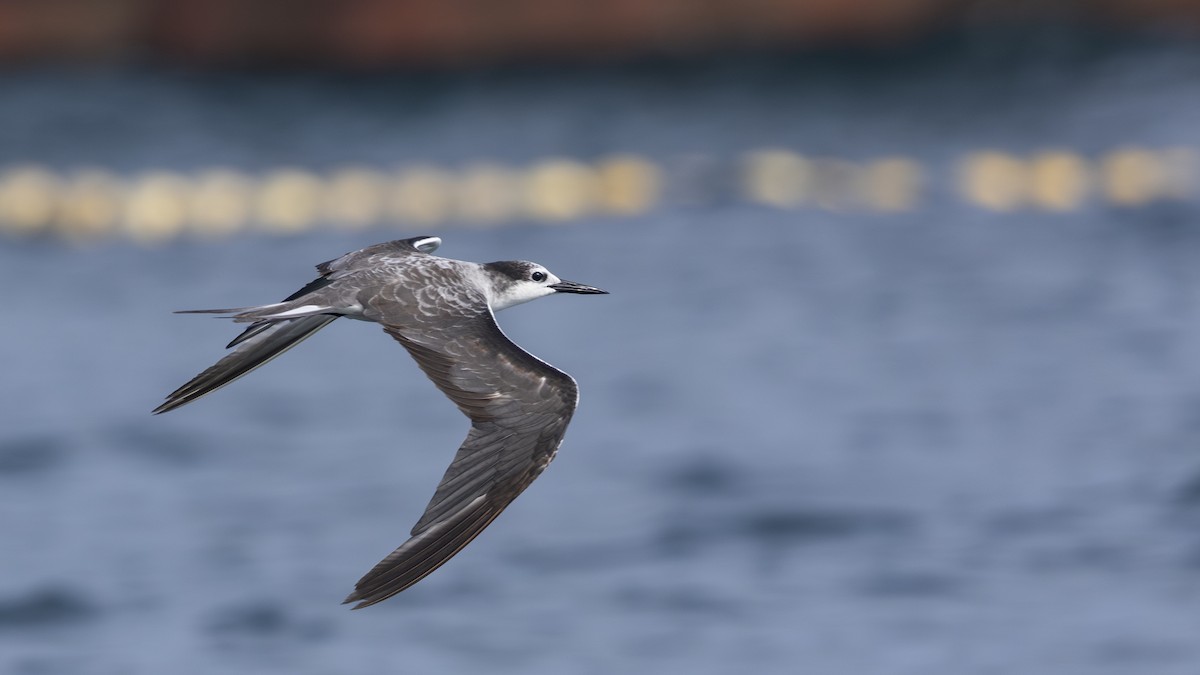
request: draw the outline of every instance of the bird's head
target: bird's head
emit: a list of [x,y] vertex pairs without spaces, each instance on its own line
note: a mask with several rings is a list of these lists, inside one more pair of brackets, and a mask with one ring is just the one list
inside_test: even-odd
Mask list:
[[526,261],[500,261],[482,265],[492,284],[491,307],[496,311],[556,293],[595,294],[607,294],[607,291],[574,282],[562,280],[540,264]]

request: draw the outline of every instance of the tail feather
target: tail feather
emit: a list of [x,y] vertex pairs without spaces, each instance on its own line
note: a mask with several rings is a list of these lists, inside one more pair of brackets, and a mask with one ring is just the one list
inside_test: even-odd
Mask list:
[[194,310],[177,310],[176,314],[209,314],[222,315],[238,323],[255,323],[297,318],[327,313],[334,309],[330,306],[307,303],[295,299],[267,305],[237,308]]
[[[337,318],[337,314],[310,314],[294,318],[262,321],[263,315],[257,316],[257,321],[230,343],[237,348],[168,396],[165,402],[152,411],[155,415],[180,407],[232,382],[271,360],[307,338]],[[227,310],[206,310],[190,311],[185,313],[214,313],[239,315],[270,309],[271,305],[264,307]],[[248,316],[247,321],[256,319]],[[261,314],[269,315],[269,311]]]
[[208,314],[234,316],[249,312],[261,310],[270,310],[287,304],[287,301],[267,305],[247,307],[216,309],[186,310],[176,310],[174,314]]
[[279,320],[301,316],[308,316],[330,309],[313,305],[304,306],[300,312],[293,308],[289,311],[284,309],[295,300],[304,295],[311,289],[320,288],[328,284],[323,278],[309,284],[281,302],[260,306],[217,309],[189,310],[176,310],[175,314],[203,314],[224,315],[218,318],[231,318],[236,322],[246,322],[251,321],[255,322],[227,344],[226,349],[232,348],[262,332]]

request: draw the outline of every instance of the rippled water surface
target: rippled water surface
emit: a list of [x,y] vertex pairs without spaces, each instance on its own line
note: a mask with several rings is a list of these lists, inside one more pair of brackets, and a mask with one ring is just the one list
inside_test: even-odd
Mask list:
[[[579,379],[583,401],[556,463],[482,537],[430,578],[385,604],[355,613],[338,604],[360,575],[407,536],[467,425],[377,326],[341,321],[247,379],[168,416],[148,415],[163,395],[217,358],[234,327],[170,310],[272,302],[310,279],[312,264],[395,234],[385,230],[173,243],[156,248],[9,240],[0,243],[4,372],[0,385],[0,672],[13,673],[900,673],[1195,673],[1200,664],[1200,225],[1194,201],[1127,210],[1096,206],[1069,215],[987,214],[935,193],[921,211],[899,216],[770,211],[715,197],[630,219],[593,218],[565,226],[438,230],[446,256],[475,260],[530,258],[612,295],[550,298],[499,315],[511,338]],[[1195,53],[1136,49],[1114,55],[1000,67],[971,54],[876,71],[863,67],[703,67],[698,72],[517,75],[393,83],[386,78],[245,77],[37,73],[2,74],[0,150],[6,158],[119,167],[307,164],[592,155],[630,149],[665,158],[692,151],[722,154],[781,144],[850,156],[903,152],[934,163],[977,146],[1106,148],[1117,142],[1200,145]]]

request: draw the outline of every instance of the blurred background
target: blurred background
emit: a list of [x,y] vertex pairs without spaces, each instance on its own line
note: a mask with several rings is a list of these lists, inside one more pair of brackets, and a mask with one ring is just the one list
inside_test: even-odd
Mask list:
[[[853,0],[665,1],[469,0],[0,0],[0,279],[8,290],[0,335],[0,673],[600,673],[625,672],[1194,674],[1200,666],[1200,201],[1200,3],[1195,0]],[[313,278],[312,265],[375,242],[421,234],[442,236],[442,255],[469,260],[530,259],[612,295],[547,299],[499,316],[513,340],[578,378],[583,400],[555,465],[470,547],[431,577],[385,604],[355,613],[338,604],[359,576],[406,538],[468,425],[375,325],[341,322],[244,380],[176,413],[150,417],[160,398],[217,359],[235,326],[170,311],[274,302]]]

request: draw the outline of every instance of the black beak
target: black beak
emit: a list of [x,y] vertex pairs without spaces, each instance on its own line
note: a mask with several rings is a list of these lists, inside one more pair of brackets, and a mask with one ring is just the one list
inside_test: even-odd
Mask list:
[[608,294],[608,292],[598,288],[569,281],[561,281],[548,286],[558,292],[581,294]]

